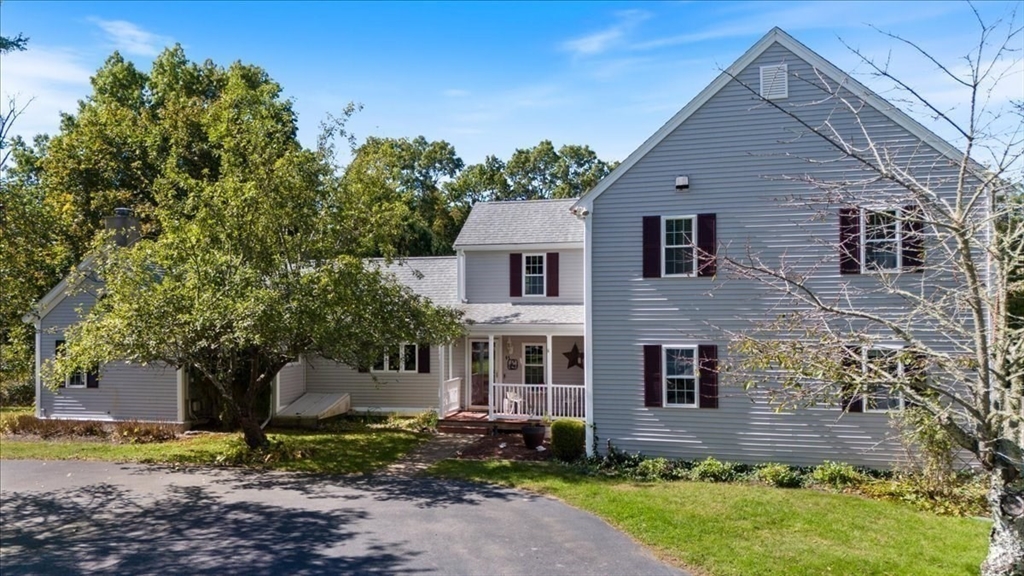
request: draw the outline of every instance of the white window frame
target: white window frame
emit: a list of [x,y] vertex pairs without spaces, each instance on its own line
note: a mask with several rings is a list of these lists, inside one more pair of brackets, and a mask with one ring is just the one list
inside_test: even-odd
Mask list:
[[[699,266],[698,253],[698,240],[697,215],[681,215],[679,216],[662,216],[661,221],[660,237],[661,251],[660,257],[661,263],[661,273],[662,277],[696,277]],[[666,251],[670,248],[682,248],[686,245],[668,245],[666,241],[666,229],[668,220],[690,220],[692,232],[693,272],[669,274],[666,271]]]
[[[902,257],[903,253],[903,227],[902,212],[901,208],[885,207],[876,207],[872,208],[863,208],[859,209],[860,255],[860,266],[862,274],[900,273],[903,269]],[[896,226],[896,266],[892,268],[876,268],[868,265],[867,258],[867,219],[869,213],[892,213]]]
[[[66,388],[83,389],[87,388],[88,376],[88,371],[82,371],[65,377],[64,386]],[[54,356],[56,356],[62,345],[66,345],[66,340],[62,339],[56,339],[54,347]],[[72,384],[72,380],[77,377],[80,383],[78,384]]]
[[[542,362],[540,365],[542,367],[545,381],[545,383],[538,385],[548,386],[551,384],[545,380],[547,380],[547,360],[548,362],[547,348],[546,344],[542,342],[524,342],[522,345],[522,358],[521,383],[527,386],[526,379],[527,358],[526,349],[529,346],[538,346],[541,348]],[[529,364],[534,367],[539,366],[536,364]],[[530,384],[534,386],[539,384]]]
[[[890,389],[887,394],[890,398],[894,398],[898,400],[898,408],[871,408],[871,404],[870,400],[872,393],[867,391],[861,395],[862,411],[866,413],[887,413],[894,410],[901,411],[905,409],[905,399],[902,392],[894,392]],[[870,348],[865,348],[862,352],[862,371],[866,376],[869,372],[870,352],[877,351],[894,354],[898,356],[903,347],[899,345],[883,345],[874,346]],[[902,359],[897,358],[897,370],[896,379],[902,379],[904,375],[904,364]]]
[[[419,354],[418,345],[413,343],[403,342],[398,345],[398,353],[399,365],[397,370],[391,369],[390,362],[390,358],[387,347],[382,353],[383,359],[383,369],[378,369],[372,365],[370,371],[374,373],[418,373],[418,360]],[[405,368],[404,357],[405,348],[413,346],[415,359],[414,366],[411,370]]]
[[[662,346],[662,372],[661,376],[662,400],[663,407],[682,408],[699,408],[700,386],[700,377],[698,351],[698,346],[689,344],[667,344]],[[692,404],[678,403],[668,403],[668,350],[691,350],[693,355],[694,369],[693,367],[694,401]],[[687,378],[685,377],[676,376],[672,378]]]
[[[522,278],[523,288],[523,297],[546,297],[546,281],[548,270],[546,253],[533,253],[529,254],[523,253],[523,274]],[[540,294],[529,294],[528,289],[529,285],[527,281],[527,277],[537,277],[539,275],[542,279],[541,286],[542,290]],[[542,272],[540,275],[534,274],[528,274],[528,259],[532,257],[541,257]]]

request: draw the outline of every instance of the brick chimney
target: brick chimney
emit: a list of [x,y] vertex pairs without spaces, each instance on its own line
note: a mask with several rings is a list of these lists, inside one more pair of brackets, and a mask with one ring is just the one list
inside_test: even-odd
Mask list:
[[131,209],[123,207],[114,209],[114,215],[104,217],[104,222],[106,230],[114,232],[113,239],[114,244],[121,247],[126,247],[138,240],[140,236],[138,220],[132,214]]

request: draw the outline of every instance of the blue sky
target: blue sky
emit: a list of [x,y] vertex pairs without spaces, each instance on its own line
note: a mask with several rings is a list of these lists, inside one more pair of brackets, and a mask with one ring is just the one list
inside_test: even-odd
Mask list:
[[[968,5],[961,3],[807,2],[514,3],[138,2],[23,2],[7,0],[0,4],[0,30],[5,36],[21,32],[31,38],[29,51],[6,56],[0,63],[0,93],[35,99],[14,129],[22,135],[57,131],[60,110],[69,111],[90,92],[89,77],[115,48],[146,71],[161,47],[180,42],[191,59],[225,64],[238,59],[264,67],[294,101],[303,142],[312,146],[320,119],[353,100],[365,106],[349,126],[357,136],[423,136],[450,141],[468,164],[492,154],[507,158],[514,149],[541,142],[589,144],[604,158],[622,160],[771,27],[778,25],[841,68],[856,73],[866,71],[840,40],[880,58],[892,52],[894,69],[944,106],[955,107],[960,102],[949,85],[905,48],[868,27],[868,23],[913,39],[949,62],[966,52],[977,37]],[[990,18],[1005,15],[1020,2],[979,3],[981,13]],[[1001,89],[996,98],[1024,97],[1024,79],[1020,73]],[[884,93],[885,86],[857,77]]]

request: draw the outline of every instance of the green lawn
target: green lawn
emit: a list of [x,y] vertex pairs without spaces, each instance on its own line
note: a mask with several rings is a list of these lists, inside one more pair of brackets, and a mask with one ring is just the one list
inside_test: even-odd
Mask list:
[[[0,442],[0,459],[78,460],[205,465],[239,464],[283,470],[329,474],[345,474],[370,472],[392,463],[425,439],[424,435],[402,430],[365,430],[338,432],[325,432],[290,430],[279,430],[268,433],[271,442],[280,442],[281,449],[257,457],[250,456],[238,433],[211,433],[153,444],[117,444],[102,440],[25,440],[6,436]],[[276,459],[274,454],[286,454],[286,458]]]
[[692,482],[641,483],[583,476],[557,464],[466,461],[450,460],[436,464],[430,471],[436,475],[512,486],[550,495],[600,516],[674,564],[714,575],[909,575],[976,575],[987,550],[988,523],[972,519],[944,517],[917,511],[903,504],[868,500],[860,497],[807,490],[785,490],[746,484],[719,484]]

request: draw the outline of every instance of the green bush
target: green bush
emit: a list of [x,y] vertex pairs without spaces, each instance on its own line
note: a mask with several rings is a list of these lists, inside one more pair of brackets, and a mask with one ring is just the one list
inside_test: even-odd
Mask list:
[[634,479],[642,481],[654,481],[670,479],[671,477],[672,465],[666,458],[650,458],[642,461],[633,471],[631,475]]
[[777,463],[768,463],[757,469],[755,473],[756,478],[762,482],[768,485],[781,488],[796,488],[801,486],[802,482],[801,475],[795,470],[789,466]]
[[811,474],[811,479],[817,484],[830,487],[837,489],[841,489],[850,486],[856,486],[862,484],[866,479],[864,475],[855,470],[853,466],[848,464],[826,461],[814,468]]
[[0,406],[30,406],[34,404],[35,398],[35,386],[33,381],[22,381],[20,382],[4,382],[0,383]]
[[116,423],[111,433],[112,439],[123,443],[139,444],[161,442],[176,439],[178,431],[178,425],[163,423],[142,422],[131,420]]
[[585,455],[585,442],[586,430],[584,421],[569,419],[560,419],[553,423],[551,429],[551,447],[556,458],[569,462],[577,460]]
[[738,472],[735,464],[727,462],[721,462],[712,457],[708,458],[696,464],[690,471],[690,475],[693,480],[712,482],[727,482],[735,480],[738,476]]
[[944,485],[936,485],[927,475],[917,474],[908,474],[885,480],[872,480],[861,485],[856,489],[864,495],[875,499],[905,502],[923,510],[943,515],[960,516],[985,516],[989,513],[986,497],[988,487],[983,478],[969,474],[954,474]]
[[290,444],[280,440],[270,440],[266,447],[258,449],[251,449],[247,446],[242,438],[234,438],[223,453],[217,457],[214,464],[224,466],[231,466],[264,467],[284,462],[292,462],[311,458],[315,451],[309,443],[303,442],[296,444]]

